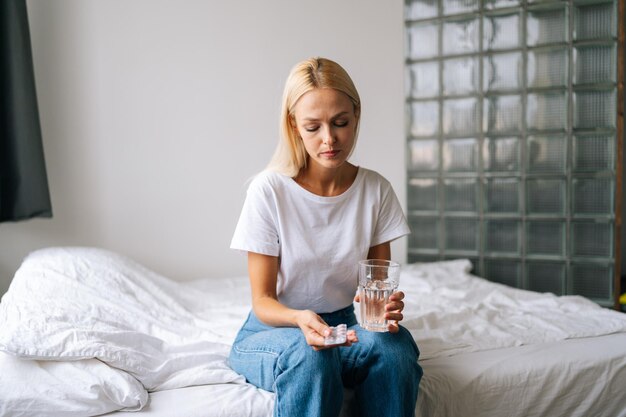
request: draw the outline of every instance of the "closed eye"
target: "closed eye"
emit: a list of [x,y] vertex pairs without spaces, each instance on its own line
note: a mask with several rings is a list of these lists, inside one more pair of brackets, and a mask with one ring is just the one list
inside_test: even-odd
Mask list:
[[[333,125],[336,127],[345,127],[349,124],[349,120],[340,119],[338,120],[333,121]],[[318,130],[319,129],[319,125],[312,125],[308,126],[304,126],[304,129],[308,132],[314,132]]]

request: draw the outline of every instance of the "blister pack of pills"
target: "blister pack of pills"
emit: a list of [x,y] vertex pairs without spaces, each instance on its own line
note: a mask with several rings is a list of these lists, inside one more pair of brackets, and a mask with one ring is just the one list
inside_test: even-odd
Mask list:
[[335,327],[330,327],[331,331],[330,335],[325,337],[325,345],[332,345],[341,344],[346,342],[347,326],[346,324],[341,324]]

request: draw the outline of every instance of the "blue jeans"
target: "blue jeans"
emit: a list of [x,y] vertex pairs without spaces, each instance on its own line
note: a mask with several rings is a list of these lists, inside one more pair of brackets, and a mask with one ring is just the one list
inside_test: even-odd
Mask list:
[[349,329],[356,330],[359,341],[351,346],[315,351],[306,342],[300,328],[282,327],[272,327],[264,324],[251,312],[237,336],[230,353],[229,362],[233,370],[245,376],[248,382],[262,389],[276,393],[274,417],[337,417],[341,410],[344,386],[355,390],[356,414],[365,417],[414,417],[419,383],[423,373],[418,363],[419,351],[410,333],[402,326],[397,334],[364,331],[357,323],[352,305],[339,311],[320,315],[331,327],[345,322]]

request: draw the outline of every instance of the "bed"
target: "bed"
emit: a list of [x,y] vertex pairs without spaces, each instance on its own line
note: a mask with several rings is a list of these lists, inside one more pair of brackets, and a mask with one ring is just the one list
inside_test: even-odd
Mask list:
[[[0,416],[18,416],[205,417],[228,416],[271,417],[274,395],[256,388],[227,367],[227,357],[231,343],[250,308],[247,277],[204,279],[183,283],[169,279],[124,256],[99,248],[48,248],[36,251],[24,259],[0,305]],[[415,416],[421,417],[582,416],[626,417],[626,315],[600,307],[581,297],[534,293],[489,282],[471,274],[471,264],[467,259],[403,266],[400,287],[407,294],[404,325],[410,330],[421,350],[420,362],[424,370]],[[351,415],[351,391],[346,391],[342,416]]]

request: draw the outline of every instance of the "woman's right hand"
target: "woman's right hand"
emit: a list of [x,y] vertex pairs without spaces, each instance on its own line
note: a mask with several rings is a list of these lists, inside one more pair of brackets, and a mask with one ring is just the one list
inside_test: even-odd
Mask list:
[[298,313],[296,321],[297,324],[303,333],[308,344],[315,350],[319,350],[331,348],[339,346],[350,346],[354,343],[359,341],[354,330],[348,330],[346,337],[346,342],[342,344],[330,345],[325,345],[324,342],[326,336],[330,335],[331,331],[330,327],[326,324],[322,318],[311,310],[303,310]]
[[313,349],[318,350],[341,346],[349,346],[358,341],[355,330],[347,332],[346,342],[342,344],[330,345],[324,345],[324,337],[330,334],[330,328],[319,315],[310,310],[296,310],[288,308],[279,302],[276,291],[278,268],[278,257],[248,252],[248,265],[251,288],[253,309],[258,318],[265,324],[276,327],[298,325],[305,337],[306,341]]

